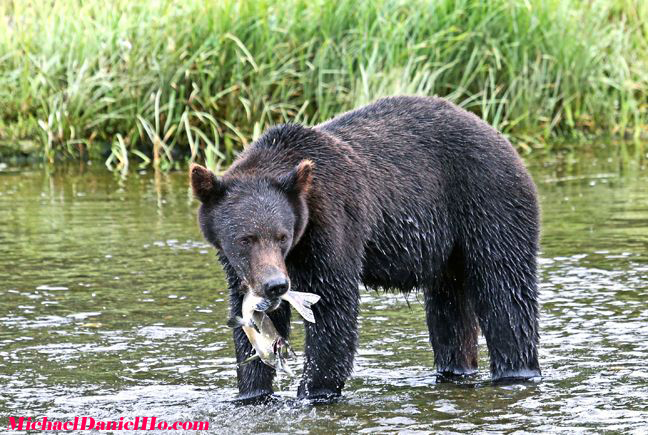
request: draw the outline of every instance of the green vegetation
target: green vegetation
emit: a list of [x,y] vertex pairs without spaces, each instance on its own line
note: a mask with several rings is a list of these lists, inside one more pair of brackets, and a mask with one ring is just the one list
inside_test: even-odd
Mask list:
[[552,0],[429,0],[314,0],[184,1],[78,0],[62,1],[6,0],[0,2],[0,119],[0,152],[17,149],[52,160],[61,157],[107,158],[111,168],[152,162],[166,169],[189,159],[205,160],[211,168],[230,161],[241,148],[273,123],[288,121],[315,123],[384,95],[404,93],[444,96],[475,112],[509,136],[525,152],[559,138],[605,133],[636,136],[645,134],[648,123],[648,2],[641,0],[584,1]]

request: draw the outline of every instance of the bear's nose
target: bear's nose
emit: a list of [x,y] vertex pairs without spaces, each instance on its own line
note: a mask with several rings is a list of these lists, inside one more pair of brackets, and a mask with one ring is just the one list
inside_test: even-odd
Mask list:
[[273,278],[264,283],[263,288],[264,294],[269,298],[273,299],[279,297],[288,291],[288,282],[286,278],[282,277],[280,278]]

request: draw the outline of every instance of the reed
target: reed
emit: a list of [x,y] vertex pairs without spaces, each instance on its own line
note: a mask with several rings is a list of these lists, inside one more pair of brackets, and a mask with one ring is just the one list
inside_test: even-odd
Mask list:
[[0,66],[0,146],[51,159],[87,157],[104,159],[111,168],[154,163],[165,170],[193,159],[203,161],[213,168],[229,163],[236,154],[271,124],[289,121],[316,123],[381,96],[402,93],[444,96],[474,112],[506,134],[523,152],[549,146],[554,140],[598,134],[645,135],[648,122],[648,2],[640,0],[588,1],[566,0],[436,0],[338,0],[230,1],[189,0],[177,1],[83,0],[58,1],[4,0],[0,6]]

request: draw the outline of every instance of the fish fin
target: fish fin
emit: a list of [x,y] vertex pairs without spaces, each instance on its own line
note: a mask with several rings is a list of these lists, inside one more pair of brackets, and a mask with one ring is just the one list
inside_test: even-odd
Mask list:
[[237,365],[242,366],[243,366],[248,364],[256,360],[260,359],[260,357],[256,352],[255,354],[247,358]]
[[237,328],[245,325],[245,323],[242,318],[238,316],[235,316],[227,320],[227,326],[230,328]]

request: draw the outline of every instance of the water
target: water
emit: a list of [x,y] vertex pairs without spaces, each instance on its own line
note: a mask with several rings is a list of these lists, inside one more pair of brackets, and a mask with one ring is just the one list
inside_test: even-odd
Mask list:
[[[227,291],[212,249],[205,244],[197,228],[195,210],[184,173],[154,176],[152,172],[134,173],[124,181],[100,168],[5,168],[0,174],[0,427],[5,431],[9,415],[65,420],[80,415],[106,420],[152,415],[165,420],[208,420],[211,430],[218,433],[297,432],[511,432],[516,431],[582,433],[609,431],[647,433],[648,423],[648,170],[613,159],[586,158],[578,162],[535,164],[532,169],[541,194],[544,221],[540,267],[542,309],[541,326],[541,362],[545,379],[537,384],[498,386],[488,383],[486,344],[481,341],[480,375],[457,383],[437,383],[420,299],[366,291],[362,293],[361,337],[355,372],[340,403],[316,406],[294,400],[298,380],[283,380],[280,402],[265,406],[235,407],[236,387],[231,332],[226,328]],[[298,350],[303,344],[301,321],[294,321],[292,342]]]

